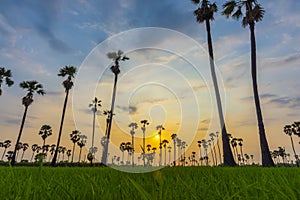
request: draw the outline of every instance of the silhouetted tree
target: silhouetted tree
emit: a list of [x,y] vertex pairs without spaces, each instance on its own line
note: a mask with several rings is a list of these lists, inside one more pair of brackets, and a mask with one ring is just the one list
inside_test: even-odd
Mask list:
[[130,132],[130,133],[132,137],[132,166],[134,166],[134,150],[135,152],[134,145],[134,137],[135,131],[138,127],[137,123],[133,122],[128,125],[131,129]]
[[260,143],[262,158],[262,165],[268,167],[275,166],[271,156],[266,136],[265,131],[259,96],[258,91],[257,75],[256,52],[255,27],[256,22],[262,21],[264,14],[264,10],[257,0],[231,0],[226,2],[223,6],[223,10],[222,14],[228,18],[230,16],[234,19],[238,19],[242,18],[242,26],[244,27],[249,26],[250,31],[251,51],[251,70],[253,90],[257,119],[259,131]]
[[96,96],[92,101],[92,102],[93,103],[89,104],[89,108],[90,106],[93,113],[93,122],[92,137],[92,145],[90,153],[92,154],[92,158],[90,159],[91,165],[92,167],[92,164],[94,156],[94,138],[95,128],[95,124],[96,112],[98,111],[98,107],[99,107],[103,106],[101,104],[101,100],[99,100]]
[[67,78],[64,82],[63,80],[63,85],[65,89],[65,93],[66,93],[64,102],[62,114],[59,131],[57,143],[55,151],[51,164],[51,166],[56,166],[57,158],[58,154],[58,150],[60,143],[62,132],[64,120],[66,110],[68,99],[69,92],[73,86],[73,84],[72,77],[73,79],[76,73],[76,67],[72,66],[66,66],[62,68],[61,68],[58,74],[58,76],[64,77],[67,76]]
[[113,116],[114,110],[114,106],[115,102],[117,85],[118,75],[120,73],[119,64],[120,61],[124,61],[129,60],[129,58],[125,56],[121,55],[124,53],[120,50],[117,52],[113,52],[107,53],[107,56],[108,58],[113,60],[114,61],[114,65],[110,68],[112,72],[113,72],[115,76],[113,90],[111,107],[110,112],[113,114],[110,116],[110,120],[108,125],[107,134],[107,142],[104,148],[102,158],[102,163],[104,164],[108,163],[107,162],[108,146],[109,144],[111,129]]
[[39,133],[40,137],[41,136],[43,140],[43,147],[45,144],[46,138],[51,135],[52,135],[52,129],[50,125],[43,125],[40,130]]
[[143,160],[143,164],[145,167],[146,162],[145,164],[145,154],[144,156],[145,152],[144,152],[146,147],[145,144],[145,139],[146,125],[148,126],[149,124],[148,120],[141,120],[141,122],[140,122],[142,125],[141,129],[143,133],[143,154],[142,152]]
[[297,167],[299,167],[299,163],[298,156],[295,150],[293,138],[292,139],[293,132],[297,132],[294,130],[293,129],[292,125],[286,125],[284,128],[284,133],[288,135],[290,138],[292,147],[294,154],[294,156],[296,160]]
[[7,150],[7,147],[8,149],[11,145],[11,140],[5,140],[3,143],[3,148],[5,148],[1,158],[2,161],[4,158],[4,156]]
[[9,87],[13,85],[14,83],[14,81],[10,78],[12,77],[11,70],[7,70],[3,67],[0,67],[0,97],[2,94],[2,84],[4,80],[5,82],[5,84]]
[[220,125],[222,131],[222,135],[224,163],[225,166],[234,166],[236,165],[233,157],[229,142],[227,136],[227,132],[224,119],[221,101],[220,93],[219,91],[217,78],[215,70],[214,58],[212,40],[211,34],[210,21],[214,20],[214,13],[217,12],[217,5],[214,3],[210,3],[210,1],[206,0],[192,0],[193,3],[197,5],[199,4],[199,8],[194,11],[194,14],[196,17],[197,22],[201,23],[205,22],[207,34],[207,42],[208,46],[209,58],[211,73],[212,78],[215,91],[217,106],[219,115]]
[[43,91],[43,86],[36,81],[24,81],[20,83],[20,86],[21,88],[26,90],[27,92],[26,97],[25,95],[22,99],[22,104],[23,104],[25,108],[23,116],[19,133],[16,143],[13,155],[11,160],[11,164],[13,167],[16,161],[16,156],[17,146],[20,141],[23,129],[25,122],[26,117],[28,108],[32,103],[34,101],[33,98],[34,93],[36,93],[40,95],[44,95],[45,93],[44,89]]
[[79,136],[80,138],[81,139],[77,142],[77,146],[78,145],[80,149],[78,163],[80,162],[81,158],[82,149],[86,144],[87,136],[85,135],[81,135]]
[[75,150],[75,145],[80,139],[80,133],[81,135],[80,131],[76,130],[75,130],[70,134],[70,138],[73,143],[73,147],[72,154],[71,163],[73,163],[73,159]]

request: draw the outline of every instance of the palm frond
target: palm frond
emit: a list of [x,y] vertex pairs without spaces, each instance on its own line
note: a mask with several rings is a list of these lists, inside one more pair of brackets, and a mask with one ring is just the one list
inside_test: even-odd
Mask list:
[[242,7],[240,6],[238,6],[238,9],[232,14],[232,18],[238,20],[243,16],[242,9],[241,11]]
[[110,59],[116,59],[118,57],[116,53],[117,52],[109,52],[108,54],[107,52],[107,57]]
[[200,3],[200,0],[191,0],[192,2],[192,3],[196,4],[196,5]]
[[256,22],[261,21],[262,21],[265,11],[264,10],[260,4],[256,4],[252,11],[252,15],[254,19]]
[[232,13],[237,5],[236,1],[234,0],[230,0],[232,1],[228,1],[223,4],[223,8],[222,15],[224,15],[228,18]]

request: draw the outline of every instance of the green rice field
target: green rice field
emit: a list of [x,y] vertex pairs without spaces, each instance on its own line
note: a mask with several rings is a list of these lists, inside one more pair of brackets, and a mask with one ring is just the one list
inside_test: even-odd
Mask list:
[[300,169],[284,167],[272,168],[250,167],[229,168],[221,167],[183,167],[165,168],[157,171],[146,173],[128,173],[122,172],[106,167],[59,167],[55,168],[43,167],[0,167],[0,199],[90,199],[193,199],[270,199],[300,199]]

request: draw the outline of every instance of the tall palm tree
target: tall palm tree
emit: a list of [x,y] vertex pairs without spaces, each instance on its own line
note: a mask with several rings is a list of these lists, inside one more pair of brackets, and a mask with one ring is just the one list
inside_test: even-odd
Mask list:
[[162,126],[164,125],[158,125],[156,128],[157,131],[158,129],[159,141],[160,139],[159,147],[160,151],[159,156],[159,166],[161,166],[162,162],[162,139],[161,141],[162,137],[162,130],[164,130],[166,129]]
[[107,53],[107,56],[108,58],[113,60],[114,61],[114,65],[110,68],[112,72],[113,72],[115,76],[113,90],[111,107],[110,113],[111,111],[112,115],[110,117],[110,118],[107,131],[107,142],[105,146],[104,147],[102,158],[102,164],[105,164],[106,166],[107,160],[108,148],[110,137],[112,122],[114,110],[114,106],[115,102],[117,85],[118,75],[120,73],[119,64],[120,61],[124,61],[129,60],[129,58],[125,56],[121,55],[124,53],[120,50],[117,52],[113,52]]
[[39,132],[39,136],[40,134],[43,140],[43,146],[45,146],[45,141],[48,136],[52,135],[52,129],[50,125],[43,125],[40,130]]
[[77,144],[80,148],[79,156],[78,163],[80,163],[81,157],[82,149],[86,144],[87,136],[85,135],[80,135],[79,138],[80,136],[80,141],[77,142]]
[[132,165],[134,168],[134,153],[135,149],[134,146],[134,139],[135,129],[139,128],[138,127],[137,123],[133,122],[131,123],[127,126],[131,128],[131,129],[130,133],[132,137]]
[[176,135],[175,133],[171,135],[171,139],[173,140],[174,150],[174,159],[173,163],[175,163],[172,165],[176,166],[176,147],[177,137],[177,133]]
[[194,11],[194,14],[196,17],[197,22],[201,23],[205,22],[207,34],[208,49],[209,55],[210,66],[211,74],[215,91],[217,105],[219,116],[220,124],[222,132],[223,151],[224,161],[224,165],[227,166],[235,166],[236,164],[233,157],[232,153],[227,136],[227,132],[222,108],[221,99],[219,91],[217,78],[215,70],[214,58],[212,42],[210,23],[210,21],[214,20],[214,13],[217,12],[217,5],[214,3],[210,3],[210,1],[206,0],[192,0],[193,3],[197,5],[199,4],[199,8]]
[[259,131],[260,143],[262,158],[262,165],[268,167],[275,166],[271,156],[266,136],[261,108],[259,96],[258,91],[257,74],[256,55],[256,51],[255,28],[255,23],[261,21],[262,21],[264,14],[264,10],[257,0],[231,0],[226,2],[223,6],[223,10],[222,14],[228,18],[230,16],[234,19],[238,20],[238,19],[242,18],[242,26],[244,27],[249,26],[250,31],[251,51],[251,68],[252,80],[254,99],[256,110],[257,119]]
[[[149,124],[148,120],[141,120],[141,122],[140,122],[142,125],[141,129],[143,133],[143,148],[145,152],[145,149],[146,148],[145,145],[145,139],[146,125],[148,126]],[[143,164],[145,167],[145,154],[144,156],[145,153],[144,151],[142,155],[143,157]]]
[[7,148],[9,148],[11,145],[11,140],[5,140],[3,143],[3,147],[5,148],[3,153],[2,156],[1,160],[5,159],[4,158],[5,152],[6,154]]
[[299,165],[298,156],[295,150],[293,138],[292,139],[293,131],[293,127],[290,125],[286,125],[284,128],[284,133],[288,135],[290,138],[292,147],[294,154],[294,158],[295,156],[297,166],[299,167]]
[[73,143],[73,147],[72,154],[71,163],[73,163],[74,154],[75,150],[75,145],[80,139],[80,133],[81,135],[80,131],[76,130],[74,130],[70,135],[70,139]]
[[162,142],[162,144],[164,148],[165,154],[164,152],[165,156],[164,154],[165,158],[164,166],[166,166],[167,154],[166,156],[167,152],[166,150],[167,144],[170,142],[168,140],[164,139]]
[[14,81],[10,78],[12,77],[11,70],[7,70],[3,67],[0,67],[0,97],[2,94],[2,84],[4,80],[5,82],[5,84],[9,87],[13,85],[14,83]]
[[11,160],[11,164],[13,167],[16,161],[16,156],[17,146],[20,141],[23,129],[25,122],[26,117],[28,108],[32,103],[34,101],[33,98],[34,93],[36,93],[40,95],[44,95],[45,94],[45,90],[44,92],[43,87],[41,83],[40,85],[37,81],[33,80],[34,81],[24,81],[20,83],[20,86],[21,88],[26,90],[27,92],[26,97],[25,95],[22,99],[22,104],[23,104],[25,108],[21,124],[18,137],[16,143],[13,155]]
[[93,113],[93,122],[92,137],[92,145],[90,153],[92,153],[92,159],[90,160],[91,164],[92,167],[92,164],[94,156],[94,138],[95,128],[95,124],[96,112],[98,111],[98,107],[99,107],[103,106],[101,104],[101,100],[99,100],[96,96],[92,101],[92,102],[93,103],[89,104],[89,108],[90,106]]
[[65,93],[66,93],[64,102],[62,114],[59,131],[58,138],[55,151],[51,164],[51,166],[56,166],[57,158],[58,154],[58,150],[60,143],[62,132],[65,114],[68,100],[69,92],[73,86],[73,82],[72,80],[75,76],[77,68],[73,66],[66,66],[62,68],[61,68],[58,74],[58,76],[64,77],[67,76],[67,78],[64,82],[63,80],[63,85],[65,89]]

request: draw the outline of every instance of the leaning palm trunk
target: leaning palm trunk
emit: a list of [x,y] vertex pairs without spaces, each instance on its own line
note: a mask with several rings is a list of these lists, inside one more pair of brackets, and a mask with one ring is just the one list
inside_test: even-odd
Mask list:
[[60,143],[62,132],[63,125],[64,121],[65,113],[67,105],[68,100],[69,90],[66,90],[66,94],[64,103],[62,115],[61,120],[59,132],[57,143],[55,151],[51,164],[51,166],[56,166],[58,153],[58,150]]
[[23,129],[25,122],[26,117],[28,108],[28,106],[25,106],[25,110],[23,116],[20,129],[19,132],[19,133],[16,143],[15,147],[11,161],[11,165],[14,166],[16,162],[16,158],[17,148],[18,144],[19,144]]
[[251,51],[251,64],[252,80],[253,88],[254,98],[256,109],[257,118],[259,131],[260,143],[262,158],[262,165],[266,167],[270,167],[274,166],[274,163],[271,157],[269,148],[266,136],[265,131],[262,114],[259,97],[258,91],[257,78],[256,54],[256,45],[254,29],[254,22],[251,22],[249,26],[250,28]]
[[220,124],[222,131],[222,137],[224,164],[226,166],[235,166],[236,164],[233,157],[231,149],[229,144],[229,140],[227,136],[227,132],[223,115],[223,113],[221,101],[217,80],[214,63],[213,49],[212,45],[212,41],[210,29],[210,24],[209,20],[206,20],[207,39],[208,43],[209,57],[212,78],[215,91],[217,105],[219,116]]
[[108,148],[110,136],[111,129],[113,116],[114,107],[116,95],[117,83],[118,78],[118,74],[115,74],[114,84],[113,91],[111,107],[111,113],[109,123],[108,125],[106,142],[104,146],[102,158],[102,164],[106,165],[107,163]]
[[296,158],[296,164],[298,168],[299,166],[299,160],[296,152],[295,149],[293,140],[292,135],[290,135],[291,143],[294,154],[295,160]]

